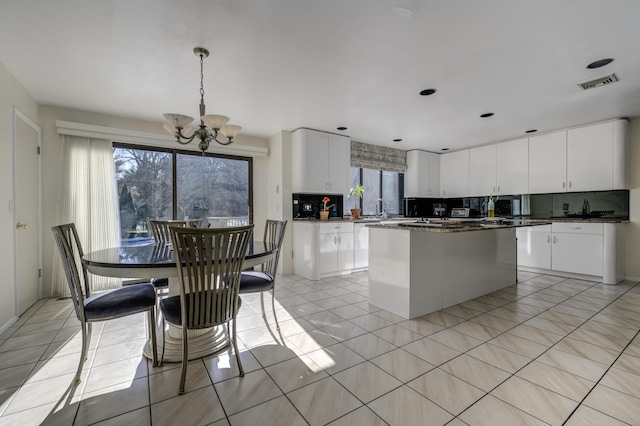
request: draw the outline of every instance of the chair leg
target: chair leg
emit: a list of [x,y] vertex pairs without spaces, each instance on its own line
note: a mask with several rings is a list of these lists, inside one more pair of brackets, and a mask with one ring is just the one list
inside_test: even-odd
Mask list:
[[260,292],[260,296],[262,312],[263,319],[267,320],[266,319],[266,315],[264,303],[264,296],[263,298],[264,292]]
[[[162,351],[161,356],[160,365],[163,365],[164,360],[165,348],[165,342],[166,340],[163,335],[162,344]],[[164,331],[166,327],[166,322],[163,316],[162,321],[162,332],[164,336]]]
[[232,336],[231,338],[239,370],[239,374],[242,378],[245,375],[243,367],[240,359],[240,355],[238,350],[236,338],[236,318],[234,317],[232,321],[233,323],[233,331]]
[[84,363],[86,359],[89,346],[90,342],[92,328],[90,323],[81,324],[82,334],[82,345],[81,354],[78,367],[76,374],[74,378],[73,384],[76,385],[80,384],[81,380],[81,375]]
[[272,291],[272,295],[271,293],[272,299],[272,308],[277,330],[280,331],[280,329],[276,313],[275,304],[275,287],[273,287],[271,291]]
[[149,327],[150,329],[151,347],[153,358],[153,366],[155,367],[159,366],[158,360],[157,347],[156,324],[155,306],[149,310],[148,315]]
[[182,330],[182,345],[183,349],[182,360],[182,367],[180,385],[178,394],[181,395],[185,393],[185,385],[187,369],[188,359],[188,344],[187,329],[183,323]]

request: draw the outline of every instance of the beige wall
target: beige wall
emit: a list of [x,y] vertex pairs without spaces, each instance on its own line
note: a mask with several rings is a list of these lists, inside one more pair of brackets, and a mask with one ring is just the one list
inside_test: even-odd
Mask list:
[[272,136],[269,140],[269,153],[267,174],[268,178],[266,190],[267,198],[266,203],[269,219],[283,220],[287,220],[288,222],[279,263],[279,272],[286,274],[293,274],[292,245],[292,237],[293,231],[291,201],[292,203],[291,182],[291,133],[287,131],[282,131]]
[[630,140],[629,161],[628,165],[630,172],[630,223],[626,224],[625,276],[629,279],[640,281],[640,260],[638,257],[640,253],[640,118],[631,119],[630,132]]
[[[108,127],[166,135],[161,123],[106,115],[57,107],[44,106],[40,107],[40,124],[42,128],[42,187],[43,197],[42,201],[43,215],[43,295],[48,297],[51,293],[52,267],[55,253],[53,237],[49,229],[56,224],[58,188],[61,138],[57,133],[55,121],[60,120]],[[265,210],[264,204],[265,200],[262,194],[263,182],[267,182],[266,157],[255,157],[254,162],[253,178],[254,186],[254,212],[260,212]],[[240,134],[233,144],[256,146],[266,148],[268,140]],[[265,217],[260,214],[254,217],[256,224],[264,224]],[[197,143],[179,147],[197,151]],[[261,229],[256,228],[256,234],[262,235],[263,225]],[[161,146],[168,146],[165,142]]]
[[14,106],[36,123],[39,122],[37,102],[14,77],[2,63],[0,63],[0,150],[4,153],[0,158],[0,236],[0,268],[2,275],[0,282],[0,330],[14,320],[16,315],[15,296],[14,243],[14,226],[15,220],[12,212],[9,207],[13,200],[13,110]]

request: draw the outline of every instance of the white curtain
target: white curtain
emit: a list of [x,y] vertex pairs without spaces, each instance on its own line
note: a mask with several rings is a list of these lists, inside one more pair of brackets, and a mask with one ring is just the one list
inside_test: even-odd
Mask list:
[[[115,168],[111,141],[82,137],[62,135],[61,172],[58,199],[57,224],[75,223],[85,253],[120,245],[120,225]],[[55,246],[52,295],[64,295],[69,293],[67,284],[57,248]],[[91,292],[98,291],[121,286],[121,279],[90,275]]]

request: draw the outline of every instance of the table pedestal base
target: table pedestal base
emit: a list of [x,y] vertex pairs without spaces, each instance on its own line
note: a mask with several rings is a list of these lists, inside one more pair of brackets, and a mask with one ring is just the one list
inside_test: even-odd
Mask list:
[[[213,354],[227,348],[230,344],[224,325],[212,328],[188,331],[188,360],[196,359]],[[164,362],[182,362],[182,329],[169,324],[169,328],[162,333],[158,333],[158,358],[162,360],[162,341],[165,340],[164,348],[165,352],[164,357]],[[151,341],[148,341],[145,345],[143,351],[144,355],[151,360],[152,356]]]

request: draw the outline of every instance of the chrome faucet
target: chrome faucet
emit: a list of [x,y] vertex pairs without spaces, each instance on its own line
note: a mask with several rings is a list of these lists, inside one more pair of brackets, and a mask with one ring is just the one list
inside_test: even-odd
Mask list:
[[388,217],[387,215],[386,208],[387,208],[385,200],[379,197],[376,201],[376,216],[378,216],[382,218],[382,219],[386,219]]

